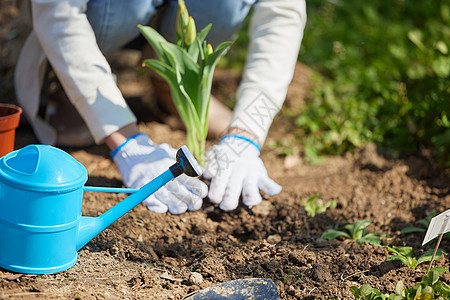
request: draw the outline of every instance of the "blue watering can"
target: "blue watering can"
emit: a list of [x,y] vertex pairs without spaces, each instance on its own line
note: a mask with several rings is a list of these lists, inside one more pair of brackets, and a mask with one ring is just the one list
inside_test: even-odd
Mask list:
[[[88,178],[86,168],[67,153],[57,148],[46,145],[30,145],[10,153],[0,158],[0,267],[20,273],[39,274],[57,273],[68,269],[76,263],[78,255],[77,251],[103,230],[171,180],[183,173],[192,177],[200,176],[203,172],[185,145],[177,151],[177,162],[160,175],[139,189],[90,187],[84,186]],[[81,216],[82,200],[84,191],[130,193],[132,194],[98,217],[89,217]]]

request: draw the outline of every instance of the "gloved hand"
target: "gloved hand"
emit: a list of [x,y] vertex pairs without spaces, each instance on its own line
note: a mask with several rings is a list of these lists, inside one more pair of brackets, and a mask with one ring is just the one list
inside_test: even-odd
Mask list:
[[[176,150],[166,143],[158,145],[152,142],[147,135],[141,133],[130,138],[110,154],[118,167],[124,183],[126,187],[138,189],[168,169],[171,165],[175,163]],[[205,183],[197,178],[188,177],[187,175],[181,174],[143,201],[149,210],[159,213],[164,213],[168,211],[173,214],[180,214],[188,210],[193,211],[201,208],[203,198],[206,197],[208,189]]]
[[203,176],[207,179],[211,179],[208,196],[211,202],[216,203],[220,203],[219,207],[223,210],[227,211],[234,210],[238,205],[240,195],[242,194],[243,203],[250,208],[260,203],[262,200],[259,189],[271,196],[278,194],[281,190],[281,186],[269,178],[264,165],[260,157],[260,148],[258,144],[245,137],[237,135],[227,135],[219,141],[219,144],[212,147],[206,154],[205,170]]

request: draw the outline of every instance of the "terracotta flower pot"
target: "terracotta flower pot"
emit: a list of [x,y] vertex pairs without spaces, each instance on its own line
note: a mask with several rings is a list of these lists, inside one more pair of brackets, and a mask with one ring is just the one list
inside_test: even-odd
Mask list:
[[0,103],[0,157],[1,157],[14,150],[15,134],[15,129],[18,127],[21,113],[22,113],[22,109],[20,107],[10,104]]

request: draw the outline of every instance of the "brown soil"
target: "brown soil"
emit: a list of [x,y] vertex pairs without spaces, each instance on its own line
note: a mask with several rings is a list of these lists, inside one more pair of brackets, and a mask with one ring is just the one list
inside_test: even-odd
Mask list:
[[[16,274],[0,268],[0,299],[182,299],[188,295],[218,283],[241,278],[270,278],[277,284],[281,299],[353,299],[348,287],[367,283],[380,290],[392,292],[400,279],[409,287],[420,281],[423,274],[398,262],[387,262],[388,252],[381,246],[359,245],[352,241],[341,239],[328,241],[320,238],[324,231],[337,225],[364,219],[371,220],[368,231],[386,233],[381,245],[396,245],[411,246],[415,257],[434,246],[434,242],[422,247],[423,233],[406,235],[400,234],[402,228],[413,225],[433,211],[440,213],[450,208],[450,180],[425,152],[397,158],[384,156],[373,144],[341,157],[326,157],[322,165],[314,166],[304,163],[300,147],[294,147],[294,154],[287,157],[280,156],[278,150],[268,146],[279,140],[289,142],[295,136],[295,128],[287,118],[277,116],[261,156],[272,178],[283,186],[282,193],[273,197],[266,197],[262,203],[250,210],[242,206],[232,212],[223,212],[206,199],[201,210],[180,215],[158,214],[149,211],[141,204],[109,227],[85,246],[79,253],[78,261],[74,267],[58,274],[40,275]],[[134,65],[139,58],[135,52],[125,51],[112,59],[120,87],[139,119],[139,127],[157,142],[170,142],[175,148],[185,143],[185,133],[177,127],[178,122],[164,115],[153,101],[151,88],[146,78],[141,76]],[[81,149],[65,149],[86,167],[89,173],[88,185],[122,187],[121,178],[104,145]],[[124,194],[84,193],[83,216],[97,216],[121,200]],[[309,84],[308,75],[311,71],[299,64],[286,101],[286,110],[300,107]],[[215,92],[224,101],[233,95],[240,76],[221,69],[216,75]],[[336,200],[338,206],[312,218],[307,215],[301,200],[316,194],[324,201]],[[17,131],[16,149],[37,141],[27,122],[23,120]],[[2,81],[12,86],[10,66],[4,63],[1,71]],[[449,267],[449,259],[444,256],[433,264]],[[450,240],[444,237],[440,248],[450,252]],[[2,90],[3,102],[14,102],[14,97]],[[446,273],[443,280],[449,284],[450,274]],[[11,44],[5,43],[2,35],[2,49]],[[428,264],[422,264],[418,269],[425,269]]]

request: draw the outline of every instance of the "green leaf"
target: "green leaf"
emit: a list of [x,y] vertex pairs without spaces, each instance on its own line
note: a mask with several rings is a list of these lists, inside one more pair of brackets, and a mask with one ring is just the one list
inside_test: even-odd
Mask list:
[[421,232],[425,232],[425,229],[416,227],[406,227],[401,230],[401,234],[417,233]]
[[412,247],[395,246],[391,247],[387,246],[387,250],[394,253],[408,257],[411,257],[412,255]]
[[368,220],[358,220],[353,224],[349,224],[343,227],[350,233],[350,234],[353,240],[354,238],[355,242],[357,239],[362,237],[365,233],[365,228],[372,222]]
[[[144,64],[148,66],[154,70],[166,80],[171,88],[172,96],[175,104],[180,115],[185,122],[191,118],[193,108],[191,101],[186,100],[182,100],[181,91],[179,87],[177,78],[174,69],[170,66],[160,61],[153,59],[148,59],[144,61]],[[187,127],[191,124],[186,124]]]
[[404,285],[402,281],[399,281],[396,286],[395,291],[398,295],[403,296],[405,295],[404,288],[405,290]]
[[324,204],[322,200],[318,199],[318,200],[315,199],[319,196],[316,194],[310,197],[311,198],[306,199],[302,197],[301,201],[305,208],[305,209],[309,216],[313,217],[318,214],[325,212],[329,207],[336,207],[336,201],[332,200]]
[[450,128],[450,121],[448,117],[446,112],[444,112],[446,111],[442,112],[441,117],[439,120],[439,124],[438,125],[446,128]]
[[445,78],[449,77],[450,73],[450,58],[448,57],[439,57],[438,59],[434,60],[432,64],[432,68],[435,73],[438,77]]
[[427,293],[418,292],[414,298],[414,300],[429,300],[433,299],[431,294]]
[[[426,251],[418,258],[418,262],[417,263],[418,265],[422,263],[431,261],[434,250],[432,249],[430,249]],[[438,249],[434,258],[434,260],[438,260],[442,255],[447,254],[446,252],[440,249]]]
[[360,295],[365,297],[366,296],[370,295],[372,293],[373,289],[370,285],[366,284],[363,284],[360,289]]
[[440,40],[441,41],[436,42],[435,47],[438,50],[443,54],[446,55],[448,54],[448,48],[446,43]]
[[439,276],[439,277],[443,275],[444,273],[449,271],[449,269],[445,267],[434,267],[430,269],[430,271],[434,271],[438,272]]
[[181,48],[173,44],[167,42],[161,44],[172,67],[176,70],[177,76],[178,84],[183,87],[194,105],[199,115],[200,109],[200,105],[199,101],[197,97],[199,85],[198,77],[199,71],[199,67],[195,61]]
[[434,270],[430,270],[429,274],[428,275],[430,279],[430,281],[432,285],[438,282],[440,276],[438,272]]
[[348,238],[352,238],[351,237],[348,233],[341,231],[332,229],[328,229],[322,234],[321,238],[330,240],[333,239],[338,238],[336,237],[343,236]]
[[422,293],[427,294],[429,294],[431,297],[433,294],[433,287],[431,286],[427,286],[423,288]]
[[351,293],[355,296],[356,299],[359,299],[360,295],[359,290],[359,288],[355,286],[351,286],[350,289]]
[[361,245],[365,243],[376,246],[380,245],[381,241],[379,234],[375,233],[370,233],[358,239],[357,240],[356,242]]
[[[217,47],[213,53],[209,56],[207,61],[206,61],[203,69],[203,73],[201,75],[201,82],[199,90],[199,98],[204,99],[209,99],[211,93],[211,89],[214,70],[216,65],[217,61],[221,55],[232,43],[230,42],[223,42]],[[203,101],[200,112],[201,111],[200,115],[204,116],[207,115],[208,105],[209,101]]]
[[166,42],[167,42],[165,38],[159,34],[156,30],[149,26],[138,26],[142,34],[152,47],[160,60],[165,63],[167,64],[168,62],[166,56],[165,58],[165,53],[161,46],[161,43]]
[[410,30],[408,33],[408,37],[421,51],[425,52],[426,48],[423,43],[422,41],[423,39],[423,32],[418,29],[413,29],[415,30]]
[[391,261],[400,260],[404,265],[409,267],[410,263],[408,259],[406,257],[399,255],[393,255],[389,256],[386,260],[387,261]]
[[201,46],[206,37],[209,32],[211,28],[212,24],[209,24],[198,33],[196,38],[196,42],[191,45],[188,50],[188,54],[191,56],[194,61],[196,61],[198,60],[199,52],[200,52],[202,48]]
[[301,203],[302,202],[304,206],[310,206],[319,195],[320,194],[315,194],[313,195],[307,199],[302,197]]

